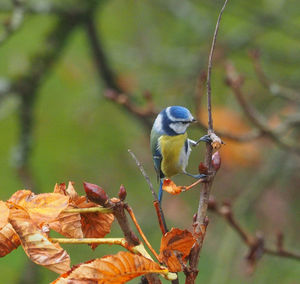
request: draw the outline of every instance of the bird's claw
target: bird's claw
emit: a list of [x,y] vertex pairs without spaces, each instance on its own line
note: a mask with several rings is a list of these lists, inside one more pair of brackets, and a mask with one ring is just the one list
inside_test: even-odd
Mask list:
[[209,134],[207,134],[203,136],[195,143],[198,144],[201,142],[212,143],[212,140]]

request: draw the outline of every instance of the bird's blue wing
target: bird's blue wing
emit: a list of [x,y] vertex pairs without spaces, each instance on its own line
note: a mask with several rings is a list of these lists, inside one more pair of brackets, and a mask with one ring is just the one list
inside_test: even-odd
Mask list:
[[154,131],[152,129],[151,133],[151,137],[150,144],[151,144],[152,156],[154,164],[155,169],[157,174],[158,180],[164,177],[164,175],[161,170],[162,155],[158,144],[160,135]]

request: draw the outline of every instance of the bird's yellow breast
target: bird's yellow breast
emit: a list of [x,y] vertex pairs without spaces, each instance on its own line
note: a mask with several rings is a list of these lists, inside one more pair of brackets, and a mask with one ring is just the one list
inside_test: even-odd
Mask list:
[[182,172],[182,168],[179,162],[182,149],[187,138],[187,133],[179,135],[174,136],[170,136],[164,135],[159,138],[159,144],[162,157],[161,169],[164,174],[166,177],[170,177]]

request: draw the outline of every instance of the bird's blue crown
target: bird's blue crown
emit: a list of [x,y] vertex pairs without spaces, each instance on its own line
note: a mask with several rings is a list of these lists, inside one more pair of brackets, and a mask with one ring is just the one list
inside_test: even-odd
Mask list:
[[171,136],[178,135],[178,133],[174,131],[175,130],[170,127],[171,124],[176,123],[189,123],[193,121],[194,119],[190,112],[187,108],[180,106],[169,106],[161,111],[156,120],[154,124],[154,129],[159,132],[163,134]]
[[190,120],[192,116],[190,112],[187,108],[180,106],[172,106],[170,107],[165,109],[168,113],[166,114],[170,117],[171,121],[178,121],[176,120],[188,121]]

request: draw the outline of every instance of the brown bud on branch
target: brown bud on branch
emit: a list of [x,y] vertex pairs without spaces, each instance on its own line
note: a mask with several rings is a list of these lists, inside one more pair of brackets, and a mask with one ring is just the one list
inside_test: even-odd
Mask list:
[[125,188],[124,185],[121,185],[120,188],[118,195],[120,200],[123,201],[126,199],[127,193]]
[[103,206],[107,203],[109,198],[105,191],[99,186],[95,184],[84,182],[83,185],[88,199],[102,206]]

